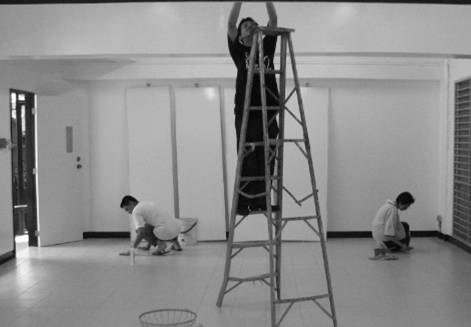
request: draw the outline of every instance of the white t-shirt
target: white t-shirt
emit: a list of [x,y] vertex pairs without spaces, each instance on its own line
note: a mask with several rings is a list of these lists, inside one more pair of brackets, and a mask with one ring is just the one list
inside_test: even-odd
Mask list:
[[402,240],[405,236],[405,230],[400,222],[398,209],[395,205],[393,201],[387,199],[386,203],[381,206],[378,211],[372,222],[372,231],[373,237],[376,241],[381,242],[393,239]]
[[181,224],[180,220],[173,217],[166,211],[158,208],[153,202],[143,201],[138,203],[132,212],[132,220],[136,230],[147,224],[154,226],[154,233],[160,240],[170,240],[178,236],[181,230]]

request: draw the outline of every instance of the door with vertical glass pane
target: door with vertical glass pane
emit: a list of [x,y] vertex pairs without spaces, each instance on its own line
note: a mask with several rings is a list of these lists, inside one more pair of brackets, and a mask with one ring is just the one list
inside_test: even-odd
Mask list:
[[19,90],[10,90],[11,126],[12,158],[12,178],[13,222],[15,236],[28,234],[29,246],[37,246],[38,244],[36,232],[37,228],[36,200],[35,169],[35,123],[34,125],[35,96],[33,93]]

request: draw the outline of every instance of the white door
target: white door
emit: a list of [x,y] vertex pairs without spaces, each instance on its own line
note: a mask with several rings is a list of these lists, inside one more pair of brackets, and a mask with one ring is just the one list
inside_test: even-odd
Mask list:
[[79,90],[62,95],[56,96],[39,96],[37,108],[37,181],[39,246],[45,246],[80,240],[83,238],[83,214],[84,210],[82,199],[82,170],[76,167],[80,163],[76,160],[80,156],[79,131],[80,113],[86,106],[86,97]]
[[224,193],[220,115],[218,87],[207,87],[205,88],[181,88],[175,90],[176,132],[176,142],[178,158],[178,172],[179,194],[180,217],[194,217],[199,219],[198,228],[198,238],[202,240],[225,240],[225,212]]
[[130,194],[141,200],[154,201],[156,205],[174,215],[174,192],[172,150],[170,99],[168,87],[150,87],[148,88],[131,88],[126,90],[126,106],[128,130],[129,172]]

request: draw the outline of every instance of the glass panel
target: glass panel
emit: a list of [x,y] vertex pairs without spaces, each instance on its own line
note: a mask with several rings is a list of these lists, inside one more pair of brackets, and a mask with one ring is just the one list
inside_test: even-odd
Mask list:
[[13,205],[18,204],[19,190],[19,182],[18,151],[18,130],[17,132],[18,127],[16,115],[16,109],[12,109],[11,114],[12,112],[11,127],[11,141],[14,146],[12,146],[12,165],[13,169],[12,174],[13,201]]
[[73,151],[73,127],[71,126],[66,126],[66,152],[68,153],[72,153]]
[[17,98],[16,93],[12,92],[11,95],[11,108],[12,110],[16,108],[16,104],[17,100],[16,100]]
[[21,132],[22,136],[25,136],[26,134],[26,118],[25,105],[21,105]]

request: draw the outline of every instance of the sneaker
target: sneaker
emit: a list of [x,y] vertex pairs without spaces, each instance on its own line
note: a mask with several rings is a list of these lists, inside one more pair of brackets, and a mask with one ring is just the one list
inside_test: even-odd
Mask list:
[[164,250],[159,250],[159,249],[155,251],[151,254],[157,256],[163,256],[169,253],[171,251],[166,249]]
[[384,254],[377,254],[379,255],[375,255],[372,257],[367,258],[370,260],[375,260],[373,261],[384,259],[386,255]]
[[177,251],[182,251],[182,248],[178,241],[176,241],[171,245],[171,249]]
[[375,260],[373,261],[380,260],[395,260],[399,259],[395,256],[388,253],[387,252],[385,249],[379,248],[375,248],[374,251],[374,255],[375,256],[367,258],[370,260]]

